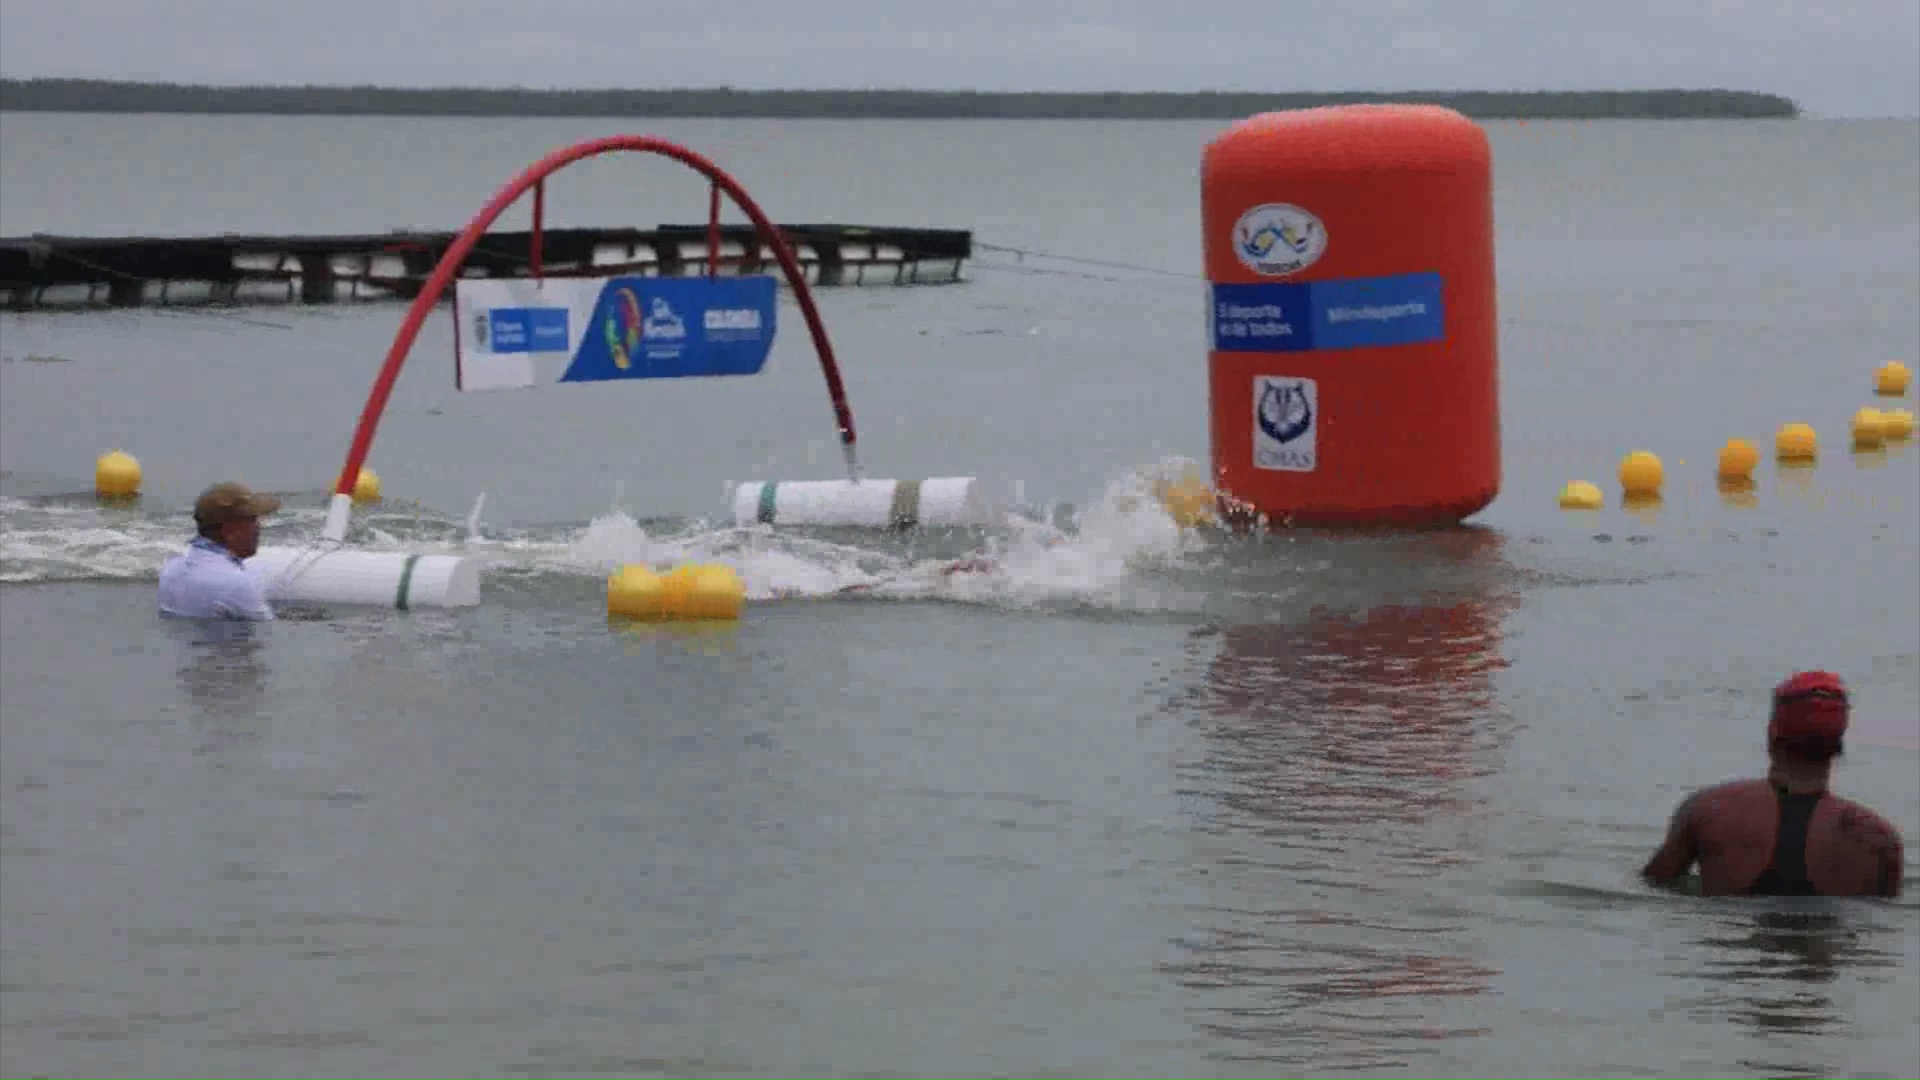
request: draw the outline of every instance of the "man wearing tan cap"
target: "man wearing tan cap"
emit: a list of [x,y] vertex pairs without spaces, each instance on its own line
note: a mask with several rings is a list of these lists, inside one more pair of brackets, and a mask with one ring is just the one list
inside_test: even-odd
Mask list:
[[268,621],[275,617],[258,580],[245,567],[243,562],[257,551],[260,532],[259,518],[280,508],[279,498],[256,493],[238,482],[222,482],[209,487],[199,497],[193,510],[198,533],[185,552],[169,560],[161,571],[158,592],[161,615],[186,618]]

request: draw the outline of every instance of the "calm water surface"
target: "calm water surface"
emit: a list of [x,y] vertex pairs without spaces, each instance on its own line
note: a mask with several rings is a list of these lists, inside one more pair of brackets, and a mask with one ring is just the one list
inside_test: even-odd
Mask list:
[[[457,397],[445,319],[421,335],[372,452],[389,499],[357,523],[358,543],[398,550],[464,549],[488,561],[486,605],[463,612],[296,611],[259,634],[206,642],[156,625],[151,588],[200,486],[229,474],[286,495],[269,544],[316,536],[328,486],[400,308],[0,315],[0,1069],[22,1075],[1000,1075],[1911,1076],[1920,1066],[1920,902],[1705,903],[1644,890],[1631,877],[1685,790],[1759,768],[1766,688],[1794,667],[1829,666],[1857,688],[1857,734],[1836,782],[1920,837],[1920,451],[1848,455],[1843,430],[1883,360],[1920,358],[1920,124],[1852,122],[1495,125],[1506,489],[1471,529],[1403,537],[1195,540],[1129,498],[1152,471],[1207,455],[1196,167],[1212,123],[677,122],[652,126],[733,168],[776,219],[962,227],[1028,256],[983,250],[962,286],[821,292],[874,476],[977,475],[1011,487],[1067,537],[1048,545],[1033,527],[901,540],[738,531],[725,523],[729,481],[835,475],[830,409],[795,314],[762,378],[698,384]],[[0,232],[208,233],[452,228],[538,153],[608,129],[585,121],[6,116],[0,123]],[[624,561],[734,564],[755,601],[738,627],[706,633],[609,627],[602,579]],[[556,225],[698,221],[700,186],[665,163],[627,159],[563,173],[548,202]],[[1762,471],[1753,503],[1723,501],[1706,473],[1726,437],[1762,440],[1788,419],[1815,423],[1827,450],[1812,472]],[[1551,497],[1567,479],[1601,482],[1636,447],[1667,459],[1669,496],[1658,512],[1561,515]],[[140,455],[147,493],[135,508],[98,508],[86,494],[94,455],[120,445]],[[942,583],[933,562],[984,543],[1004,559],[983,581]],[[1162,270],[1097,268],[1050,252]]]

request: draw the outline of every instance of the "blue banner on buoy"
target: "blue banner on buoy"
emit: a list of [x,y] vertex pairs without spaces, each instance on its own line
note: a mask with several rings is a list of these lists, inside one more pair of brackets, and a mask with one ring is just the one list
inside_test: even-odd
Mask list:
[[1372,278],[1323,280],[1302,282],[1215,283],[1210,286],[1210,344],[1213,351],[1283,353],[1411,345],[1443,340],[1445,335],[1443,280],[1436,273],[1416,273]]
[[578,383],[619,380],[751,375],[761,372],[770,354],[777,324],[777,285],[770,276],[662,278],[631,276],[617,278],[465,279],[456,284],[456,308],[461,334],[456,349],[456,385],[463,390],[526,388],[546,382]]

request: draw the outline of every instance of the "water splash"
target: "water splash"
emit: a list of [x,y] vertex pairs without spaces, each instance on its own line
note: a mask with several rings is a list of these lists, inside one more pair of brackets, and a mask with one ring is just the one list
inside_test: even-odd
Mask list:
[[[1121,472],[1085,510],[1028,507],[1009,515],[1003,527],[984,531],[958,550],[930,554],[915,549],[923,542],[884,534],[789,530],[700,520],[638,519],[624,509],[610,509],[580,526],[554,526],[495,536],[483,526],[484,494],[464,518],[452,519],[396,504],[356,514],[349,543],[364,549],[459,554],[480,560],[488,578],[603,577],[622,564],[641,563],[660,568],[691,560],[725,563],[740,572],[750,601],[855,595],[883,599],[941,599],[998,606],[1060,605],[1131,610],[1167,610],[1191,607],[1195,593],[1163,577],[1209,550],[1205,536],[1178,528],[1152,494],[1154,483],[1195,469],[1188,459],[1170,458]],[[88,498],[31,499],[0,496],[0,583],[152,579],[187,539],[177,517],[99,506]],[[306,506],[290,504],[268,522],[264,544],[303,546],[318,541],[326,518],[324,504]]]
[[158,522],[129,510],[95,506],[90,502],[32,500],[0,496],[0,583],[137,579],[156,575],[163,560],[178,551],[185,540],[176,524]]

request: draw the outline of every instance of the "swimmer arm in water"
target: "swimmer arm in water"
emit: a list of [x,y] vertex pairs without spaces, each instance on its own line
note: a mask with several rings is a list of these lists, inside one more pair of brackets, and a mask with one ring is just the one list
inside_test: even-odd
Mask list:
[[[940,567],[937,571],[942,578],[949,578],[960,573],[984,573],[994,570],[998,564],[986,557],[972,557],[953,561]],[[840,587],[836,592],[843,595],[870,591],[878,586],[868,583]]]
[[1671,886],[1689,872],[1698,855],[1698,851],[1694,833],[1694,813],[1704,792],[1696,791],[1681,802],[1672,815],[1667,832],[1662,844],[1643,866],[1641,876],[1648,884],[1660,887]]

